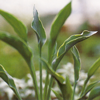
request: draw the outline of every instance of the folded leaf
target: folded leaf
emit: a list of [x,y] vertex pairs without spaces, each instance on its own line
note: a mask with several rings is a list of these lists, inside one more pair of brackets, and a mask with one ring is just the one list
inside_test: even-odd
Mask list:
[[38,16],[38,13],[36,9],[35,8],[34,6],[33,12],[33,16],[34,18],[32,23],[32,27],[37,36],[39,45],[40,45],[41,48],[42,46],[45,42],[46,40],[46,36],[45,31],[41,22]]
[[6,20],[14,29],[15,31],[19,36],[21,38],[26,42],[27,40],[27,30],[23,23],[20,21],[15,17],[11,14],[0,9],[0,15],[2,15]]
[[[70,2],[61,10],[60,11],[57,15],[55,19],[52,24],[50,34],[49,48],[49,60],[51,60],[50,63],[52,61],[52,57],[54,50],[54,48],[58,34],[59,34],[59,32],[66,20],[69,16],[71,13],[71,2]],[[52,48],[52,49],[51,50],[51,48]]]
[[98,96],[100,96],[100,86],[97,87],[94,88],[94,90],[93,88],[89,95],[88,100],[92,100]]
[[71,100],[72,98],[72,88],[68,77],[66,77],[66,83],[62,83],[64,84],[58,82],[61,92],[62,92],[63,100]]
[[58,99],[59,100],[63,100],[63,99],[60,94],[53,89],[51,89]]
[[72,50],[72,52],[74,60],[74,71],[75,81],[76,83],[79,78],[80,65],[80,61],[78,49],[74,46]]
[[14,92],[18,99],[18,100],[22,100],[18,92],[13,79],[12,78],[6,71],[2,65],[0,63],[0,76],[8,85]]
[[60,56],[65,54],[72,46],[79,42],[84,40],[97,33],[97,31],[88,31],[86,30],[84,31],[80,34],[73,35],[71,36],[66,40],[65,41],[60,47],[57,53],[57,57],[61,57]]
[[69,49],[77,43],[84,40],[97,33],[97,31],[88,31],[86,30],[84,31],[80,34],[73,35],[71,36],[66,40],[65,41],[60,47],[57,52],[57,58],[54,59],[52,63],[53,69],[55,69],[56,70],[58,65],[62,59],[63,57]]
[[32,57],[32,53],[30,49],[25,42],[21,39],[11,35],[5,32],[0,32],[0,40],[4,41],[5,42],[13,47],[18,50],[18,51],[24,58],[28,64],[29,65],[30,65],[31,57]]
[[59,74],[54,71],[50,66],[44,59],[40,59],[44,66],[44,67],[47,71],[48,72],[58,81],[63,84],[64,82],[65,84],[65,79]]

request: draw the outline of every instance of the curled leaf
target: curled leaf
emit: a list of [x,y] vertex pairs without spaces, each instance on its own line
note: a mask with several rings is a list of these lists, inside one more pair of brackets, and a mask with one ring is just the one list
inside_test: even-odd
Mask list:
[[57,92],[53,89],[51,89],[54,94],[55,94],[58,99],[59,100],[63,100],[63,99],[58,92]]
[[32,24],[32,28],[36,34],[38,39],[38,42],[40,46],[41,48],[42,46],[45,42],[46,40],[46,36],[45,31],[41,22],[38,16],[38,13],[36,9],[35,8],[34,6],[33,12],[33,16],[34,18]]
[[84,40],[97,33],[97,31],[88,31],[86,30],[84,31],[80,34],[73,35],[71,36],[66,40],[64,42],[60,47],[57,53],[57,57],[61,57],[60,56],[65,54],[72,46],[79,42]]
[[48,72],[58,81],[63,84],[64,82],[65,84],[65,79],[59,74],[54,71],[50,66],[44,59],[40,59],[44,66],[44,67],[47,71]]
[[77,43],[84,40],[97,33],[97,31],[88,31],[86,30],[84,31],[80,34],[73,35],[71,36],[66,40],[64,42],[60,47],[57,52],[57,58],[54,59],[52,63],[53,69],[55,69],[56,70],[58,65],[62,59],[63,57],[69,49]]
[[75,82],[79,79],[79,75],[80,67],[80,61],[78,49],[74,46],[72,50],[72,52],[74,60],[74,70]]
[[0,63],[0,76],[8,85],[14,92],[18,99],[21,100],[22,100],[18,92],[13,79],[12,78],[6,71],[2,65]]
[[58,82],[61,92],[62,92],[63,100],[71,100],[72,98],[72,88],[68,77],[66,77],[66,83],[62,83],[64,84]]
[[25,41],[26,43],[27,39],[27,29],[24,24],[11,14],[0,9],[0,15],[2,15],[10,25],[14,28],[15,32],[19,35],[19,37]]

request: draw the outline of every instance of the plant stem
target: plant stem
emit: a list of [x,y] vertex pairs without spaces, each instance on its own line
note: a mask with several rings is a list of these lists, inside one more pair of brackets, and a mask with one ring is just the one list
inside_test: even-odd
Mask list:
[[29,64],[28,64],[30,68],[31,75],[33,80],[35,91],[36,95],[36,99],[39,100],[40,100],[40,98],[38,88],[36,77],[35,68],[33,65],[33,60],[32,62],[33,58],[31,58],[31,60]]
[[87,77],[84,83],[81,94],[82,95],[80,95],[81,97],[84,92],[86,86],[89,79],[89,77]]
[[74,100],[75,90],[77,82],[75,82],[74,85],[73,95],[72,100]]
[[42,100],[48,100],[47,97],[47,91],[49,80],[49,74],[47,72],[46,79],[44,91],[44,99]]
[[53,82],[53,77],[51,77],[48,90],[47,99],[48,100],[49,100],[50,97],[51,89]]
[[[42,66],[41,61],[39,66],[40,70],[40,100],[42,100]],[[41,47],[39,47],[39,55],[41,59]]]

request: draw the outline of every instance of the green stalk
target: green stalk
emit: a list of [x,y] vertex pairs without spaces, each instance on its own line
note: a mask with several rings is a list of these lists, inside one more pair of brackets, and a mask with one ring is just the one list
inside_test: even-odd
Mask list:
[[81,95],[85,92],[84,91],[89,79],[89,77],[87,77],[84,83],[81,94],[80,96],[83,96]]
[[41,100],[40,99],[38,88],[36,77],[35,68],[33,65],[33,60],[32,62],[33,58],[32,58],[29,64],[28,64],[30,68],[31,75],[33,80],[35,91],[37,100]]
[[48,100],[49,100],[50,97],[51,89],[53,82],[53,77],[51,77],[48,90],[47,99]]
[[49,80],[49,76],[48,72],[47,72],[45,85],[44,90],[44,99],[42,100],[48,100],[47,97],[47,91]]
[[75,82],[74,85],[73,95],[72,100],[74,100],[75,90],[77,82]]
[[[41,61],[39,66],[40,70],[40,100],[42,100],[43,96],[42,98],[42,66]],[[41,47],[39,47],[39,55],[41,59]]]

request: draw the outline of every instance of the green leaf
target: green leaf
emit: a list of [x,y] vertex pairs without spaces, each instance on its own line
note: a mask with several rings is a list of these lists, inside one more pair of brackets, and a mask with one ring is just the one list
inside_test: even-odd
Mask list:
[[61,10],[60,11],[57,15],[54,21],[53,22],[51,27],[50,38],[54,40],[56,39],[60,30],[64,23],[71,13],[71,2],[70,2]]
[[[70,2],[61,10],[60,11],[57,15],[55,19],[52,24],[50,34],[49,46],[48,51],[49,55],[48,59],[49,57],[49,62],[51,63],[52,62],[52,58],[54,51],[54,49],[57,37],[61,28],[65,22],[67,18],[68,18],[71,13],[71,2]],[[52,48],[52,49],[51,50],[51,48]]]
[[37,36],[39,45],[40,45],[41,48],[42,46],[45,42],[46,40],[46,36],[45,31],[41,22],[38,16],[38,13],[36,9],[35,10],[35,6],[33,10],[33,15],[34,19],[32,23],[32,27]]
[[37,83],[35,71],[35,69],[33,65],[32,56],[33,58],[32,51],[31,50],[25,42],[21,39],[17,37],[11,35],[4,32],[0,32],[0,39],[13,47],[21,54],[26,61],[29,66],[30,70],[32,76],[35,89],[35,92],[38,100],[39,100],[39,95]]
[[100,58],[98,58],[95,63],[91,66],[88,72],[88,77],[90,78],[93,74],[94,76],[94,74],[100,66]]
[[21,100],[22,100],[18,92],[13,79],[12,78],[6,71],[2,65],[0,63],[0,76],[8,85],[14,92],[18,99]]
[[57,57],[61,57],[60,56],[65,54],[72,46],[79,42],[84,40],[97,33],[97,31],[88,31],[86,30],[84,31],[80,34],[73,35],[71,36],[66,40],[64,42],[60,47],[57,53]]
[[89,95],[88,100],[92,100],[98,96],[100,96],[100,86],[97,87],[94,88],[94,90],[93,88]]
[[74,60],[74,70],[75,82],[79,79],[79,75],[80,67],[80,59],[78,50],[75,45],[72,50],[72,52]]
[[87,93],[91,91],[91,89],[92,89],[96,86],[98,82],[100,82],[100,81],[96,81],[97,82],[94,82],[88,85],[85,90],[81,97],[78,99],[80,100],[85,96],[86,96]]
[[95,63],[91,66],[88,72],[88,74],[83,86],[81,94],[81,97],[84,92],[86,86],[89,80],[94,74],[96,71],[100,66],[100,58],[98,58]]
[[25,42],[21,39],[17,37],[11,35],[5,32],[0,32],[0,40],[4,41],[5,42],[13,47],[18,50],[19,53],[21,54],[28,64],[29,65],[30,65],[31,57],[32,57],[32,53],[30,49]]
[[65,81],[65,79],[59,74],[54,71],[50,66],[44,59],[40,59],[44,66],[44,67],[47,71],[48,72],[58,81],[63,84]]
[[23,23],[20,21],[15,17],[9,13],[4,11],[0,9],[0,15],[2,15],[6,20],[14,29],[15,31],[19,36],[21,38],[26,42],[27,40],[27,30]]
[[63,100],[71,100],[72,98],[72,88],[68,77],[66,77],[66,83],[62,83],[64,84],[58,82],[61,92],[62,92]]
[[73,35],[71,36],[66,40],[64,42],[60,47],[57,52],[57,58],[54,59],[52,63],[53,69],[55,69],[56,70],[58,65],[63,57],[69,49],[77,43],[84,40],[97,33],[97,31],[88,31],[86,30],[84,31],[80,34]]
[[63,99],[58,92],[57,92],[53,89],[51,89],[54,94],[55,94],[58,99],[59,100],[63,100]]

